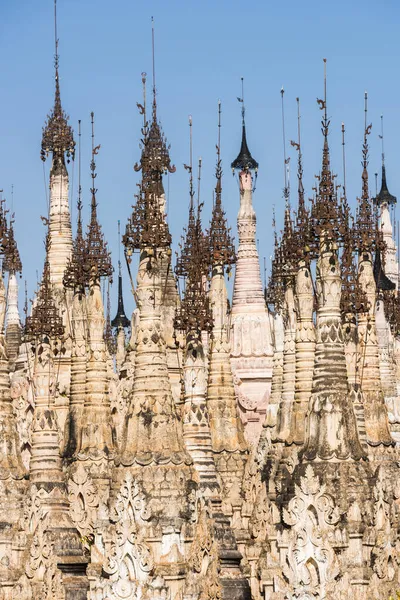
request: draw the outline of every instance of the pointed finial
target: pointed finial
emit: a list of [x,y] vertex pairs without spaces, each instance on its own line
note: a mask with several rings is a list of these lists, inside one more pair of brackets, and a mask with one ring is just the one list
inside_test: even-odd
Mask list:
[[251,170],[255,171],[257,177],[258,163],[253,158],[248,148],[246,136],[245,115],[244,92],[244,79],[245,78],[241,77],[241,97],[237,97],[237,99],[241,104],[242,128],[242,138],[240,152],[236,158],[231,164],[233,175],[235,170],[243,171],[247,171]]
[[202,159],[201,156],[198,160],[198,176],[197,180],[198,184],[197,189],[197,207],[199,211],[200,205],[200,199],[201,179]]
[[283,85],[280,91],[281,97],[281,103],[282,125],[283,148],[284,166],[284,191],[285,205],[287,209],[289,206],[290,198],[289,175],[289,166],[290,158],[287,158],[286,153],[286,146],[285,125],[284,102],[284,95],[285,91]]
[[364,134],[362,154],[362,163],[363,167],[362,178],[362,197],[365,201],[369,199],[368,174],[368,142],[367,138],[372,128],[371,124],[367,125],[368,98],[367,92],[365,90],[364,99]]
[[379,193],[373,201],[379,206],[383,204],[387,204],[389,206],[394,206],[397,202],[397,198],[390,193],[388,189],[386,178],[385,154],[384,149],[384,143],[383,120],[383,115],[381,115],[381,133],[378,137],[381,139],[382,149],[382,172],[381,189]]
[[154,23],[154,19],[155,18],[151,17],[152,27],[152,66],[153,86],[152,84],[153,92],[153,121],[156,121],[157,119],[156,113],[157,109],[156,98],[156,89],[155,66],[155,38]]
[[[189,139],[190,151],[189,150],[190,157],[190,162],[188,170],[189,170],[190,178],[190,202],[192,208],[193,206],[194,191],[193,180],[193,149],[192,128],[193,128],[192,117],[193,116],[189,115]],[[187,165],[184,166],[187,167]]]
[[347,190],[346,183],[346,167],[345,146],[345,124],[343,121],[341,125],[342,139],[342,158],[343,180],[343,196],[345,200],[347,199],[346,190]]
[[74,159],[75,151],[75,142],[73,138],[73,131],[68,122],[68,117],[62,108],[61,102],[59,78],[59,60],[58,47],[57,24],[57,7],[56,0],[54,0],[54,22],[55,44],[55,98],[53,110],[48,117],[43,129],[41,149],[41,158],[44,162],[51,151],[53,158],[53,162],[52,169],[54,174],[61,169],[65,168],[64,160],[66,154],[67,162]]
[[77,222],[78,226],[78,235],[80,231],[81,236],[82,234],[82,197],[81,174],[81,121],[79,118],[78,123],[78,198],[77,202],[78,220]]

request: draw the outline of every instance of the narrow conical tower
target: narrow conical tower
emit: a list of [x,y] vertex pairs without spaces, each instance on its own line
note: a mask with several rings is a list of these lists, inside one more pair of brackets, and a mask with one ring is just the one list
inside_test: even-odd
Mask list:
[[247,456],[247,446],[244,436],[243,425],[239,416],[230,361],[230,352],[231,348],[229,330],[227,292],[225,278],[225,269],[229,271],[236,258],[233,243],[222,205],[222,167],[220,153],[221,103],[218,104],[219,115],[215,197],[208,237],[212,275],[209,294],[213,320],[213,327],[209,363],[207,398],[213,449],[217,468],[222,480],[223,488],[223,497],[228,513],[241,509],[240,484],[243,476],[244,466]]
[[[56,595],[86,594],[88,586],[86,576],[87,561],[79,544],[79,535],[72,522],[69,512],[69,505],[59,446],[59,427],[55,407],[55,392],[57,384],[57,373],[54,367],[54,356],[60,352],[64,328],[60,314],[52,296],[49,256],[50,242],[50,232],[46,237],[46,255],[42,279],[36,302],[31,315],[27,318],[25,336],[35,345],[35,359],[33,375],[33,390],[35,405],[32,426],[32,451],[30,465],[30,478],[31,486],[25,516],[26,531],[29,535],[29,550],[24,567],[33,589],[41,596],[48,584],[55,590]],[[37,551],[38,543],[49,548],[49,553],[44,559],[39,570],[37,563]],[[63,572],[63,580],[59,575]]]
[[18,288],[17,273],[21,274],[22,270],[22,265],[18,248],[14,233],[14,216],[12,216],[7,231],[5,239],[5,251],[3,263],[3,271],[8,273],[7,301],[6,322],[6,346],[11,370],[14,367],[18,354],[21,342],[21,323],[18,305]]
[[210,332],[212,328],[212,316],[208,298],[205,288],[205,282],[209,268],[207,248],[201,225],[201,205],[198,206],[197,219],[195,215],[192,156],[192,120],[190,117],[190,163],[187,167],[190,175],[190,195],[188,225],[175,271],[177,275],[185,278],[185,293],[175,320],[175,328],[185,334],[184,370],[184,387],[183,434],[186,447],[192,459],[199,478],[199,488],[206,497],[213,499],[220,498],[221,492],[212,449],[210,425],[206,399],[207,395],[206,360],[202,337],[203,332]]
[[309,219],[309,213],[305,205],[303,181],[303,169],[300,130],[300,115],[299,98],[297,98],[298,116],[298,142],[290,142],[298,150],[298,204],[293,241],[294,251],[298,255],[293,257],[293,268],[297,270],[295,284],[296,331],[295,338],[295,389],[293,410],[290,422],[290,433],[287,439],[288,444],[302,445],[305,440],[305,429],[306,415],[311,395],[315,353],[315,329],[313,320],[314,300],[314,294],[311,270]]
[[256,447],[265,416],[269,389],[272,376],[272,342],[269,316],[266,308],[260,272],[260,267],[256,241],[256,216],[252,200],[254,177],[257,173],[258,164],[252,157],[247,145],[246,134],[244,99],[242,85],[242,139],[240,151],[236,159],[231,164],[232,169],[238,171],[240,196],[240,207],[237,220],[239,239],[233,291],[232,312],[231,320],[232,326],[232,349],[231,360],[233,373],[237,382],[240,414],[244,423],[246,439],[252,445]]
[[356,245],[359,257],[358,276],[361,287],[366,296],[368,303],[363,312],[359,316],[359,327],[360,353],[362,358],[361,385],[364,399],[367,440],[371,446],[390,445],[392,441],[389,429],[387,412],[380,378],[379,355],[377,338],[375,314],[376,306],[376,285],[373,272],[373,261],[372,254],[381,243],[381,237],[376,230],[371,199],[369,195],[368,176],[368,136],[372,126],[367,124],[367,94],[365,94],[365,126],[362,159],[363,168],[362,175],[362,192],[357,211],[356,226]]
[[89,294],[87,302],[87,316],[89,343],[89,355],[86,368],[85,400],[82,421],[82,434],[78,454],[79,458],[90,458],[94,460],[109,459],[113,453],[114,446],[111,422],[111,416],[107,374],[106,346],[104,339],[104,309],[100,284],[102,278],[111,278],[113,271],[110,254],[97,217],[97,204],[95,183],[96,175],[95,157],[100,149],[100,145],[94,146],[94,112],[91,116],[92,128],[92,147],[91,174],[92,180],[91,197],[91,216],[85,243],[85,258],[84,269],[87,274],[89,282]]
[[[155,78],[154,25],[152,30],[153,70],[152,103],[152,114],[150,123],[147,125],[146,142],[143,146],[140,163],[134,166],[135,171],[142,171],[143,181],[147,181],[146,185],[151,185],[153,194],[157,197],[157,204],[169,233],[168,223],[166,218],[167,206],[167,200],[165,192],[163,178],[175,172],[176,168],[171,162],[169,155],[169,149],[158,116],[157,96]],[[179,296],[171,262],[172,251],[169,244],[159,255],[160,271],[162,286],[162,320],[167,351],[168,370],[171,382],[173,395],[175,402],[179,402],[180,394],[180,352],[176,345],[173,325],[175,313],[179,303]],[[144,105],[140,105],[140,110],[146,111],[146,77],[144,73],[142,79],[144,94]]]
[[386,174],[384,144],[383,115],[381,115],[381,133],[380,137],[382,142],[382,148],[381,187],[380,191],[374,200],[378,207],[379,215],[379,223],[383,238],[386,245],[384,253],[385,271],[390,280],[396,284],[396,289],[398,288],[399,268],[397,258],[396,243],[393,237],[393,226],[391,218],[390,209],[394,207],[397,202],[397,198],[389,192],[387,183]]
[[58,289],[62,291],[63,287],[63,278],[68,259],[72,251],[72,233],[68,198],[69,192],[69,180],[66,165],[75,155],[75,143],[72,129],[68,122],[68,117],[62,107],[60,89],[58,44],[56,10],[56,0],[55,1],[55,95],[53,110],[49,114],[43,130],[41,152],[41,157],[44,162],[48,155],[52,154],[52,164],[50,174],[49,232],[50,236],[49,260],[51,283]]
[[[99,548],[106,558],[102,569],[109,575],[109,584],[133,596],[154,585],[161,586],[164,594],[170,590],[179,594],[183,587],[182,576],[187,568],[183,562],[190,542],[186,534],[187,527],[193,517],[190,497],[196,486],[196,478],[191,459],[185,448],[181,424],[176,413],[168,371],[166,346],[162,316],[163,281],[161,273],[160,256],[169,251],[171,240],[164,214],[160,210],[159,184],[162,175],[170,164],[170,157],[163,138],[159,136],[157,144],[153,144],[153,127],[148,127],[144,109],[142,167],[142,180],[131,217],[128,222],[123,241],[129,256],[137,249],[140,254],[136,293],[139,316],[135,356],[134,380],[121,447],[113,472],[112,493],[110,504],[110,524],[104,549]],[[124,545],[119,544],[121,527],[133,531],[141,521],[141,541],[139,545],[136,536],[129,535]],[[145,564],[145,555],[148,559],[149,570]]]

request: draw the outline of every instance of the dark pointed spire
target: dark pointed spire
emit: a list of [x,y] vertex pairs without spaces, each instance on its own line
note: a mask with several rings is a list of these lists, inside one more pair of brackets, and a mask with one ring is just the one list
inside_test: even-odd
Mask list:
[[368,167],[368,136],[373,125],[367,125],[367,101],[368,99],[367,92],[365,92],[365,111],[364,134],[362,152],[362,192],[357,211],[355,228],[356,246],[360,253],[374,251],[376,247],[377,237],[375,218],[369,192]]
[[221,110],[221,103],[219,100],[218,105],[218,136],[217,153],[216,176],[215,199],[212,214],[212,218],[208,232],[208,237],[210,253],[210,261],[212,266],[218,265],[230,267],[236,260],[236,255],[231,231],[227,224],[225,213],[222,207],[222,167],[220,149]]
[[152,110],[152,120],[149,127],[146,114],[146,74],[142,72],[142,81],[144,89],[144,105],[138,105],[140,111],[144,118],[144,123],[142,131],[143,138],[141,143],[142,147],[142,153],[140,163],[134,166],[135,171],[142,170],[144,178],[147,178],[155,183],[161,182],[162,175],[168,172],[173,173],[176,169],[171,163],[169,152],[170,146],[168,145],[157,116],[156,84],[155,83],[155,60],[154,37],[154,21],[152,17],[152,53],[153,75],[153,84],[152,89],[153,93]]
[[246,136],[245,113],[244,94],[244,90],[243,77],[241,78],[242,86],[242,94],[241,98],[237,98],[242,106],[241,110],[242,116],[242,136],[241,147],[238,155],[235,160],[231,164],[232,170],[246,171],[253,170],[257,172],[258,168],[258,163],[252,156],[250,151],[248,147]]
[[14,215],[12,215],[9,225],[3,237],[4,256],[3,263],[3,270],[13,274],[22,272],[22,265],[20,255],[14,233]]
[[[202,230],[201,219],[201,207],[198,196],[197,203],[197,216],[194,204],[194,199],[195,193],[193,183],[193,167],[192,144],[192,117],[189,115],[190,149],[190,158],[189,165],[183,165],[189,174],[189,211],[188,224],[184,231],[184,235],[182,241],[179,245],[180,249],[175,268],[175,272],[178,277],[187,277],[195,258],[201,271],[202,275],[206,275],[209,265],[204,235]],[[199,164],[199,187],[200,183],[201,158]]]
[[[119,256],[118,265],[118,299],[117,312],[115,318],[111,322],[111,326],[117,329],[129,328],[131,324],[125,313],[123,297],[122,276],[121,261]],[[120,235],[120,221],[118,221],[118,235],[119,249],[121,244]]]
[[381,254],[379,246],[376,251],[373,270],[375,282],[378,290],[383,291],[390,291],[396,289],[396,284],[391,281],[387,276],[384,271],[382,263]]
[[381,115],[381,133],[380,138],[382,142],[382,173],[381,188],[379,193],[374,200],[377,205],[381,206],[382,204],[393,205],[397,203],[397,198],[389,192],[387,185],[386,176],[385,158],[384,149],[383,121],[383,115]]
[[91,217],[86,238],[86,270],[90,274],[90,278],[99,279],[103,277],[111,278],[113,270],[110,253],[97,217],[97,205],[96,196],[97,190],[95,187],[96,169],[95,158],[101,146],[94,146],[94,112],[91,113],[92,136],[92,158],[90,167],[91,171],[92,182],[91,195],[92,193],[91,208]]
[[323,59],[324,63],[324,99],[317,99],[318,106],[324,112],[321,122],[322,127],[321,129],[324,139],[322,157],[322,166],[320,174],[318,177],[319,183],[316,193],[316,197],[313,203],[311,214],[311,220],[312,232],[315,242],[315,249],[318,250],[318,242],[320,234],[324,232],[326,239],[338,239],[340,236],[340,213],[334,183],[335,176],[332,173],[330,163],[330,153],[328,141],[329,129],[330,121],[327,115],[327,89],[326,66],[326,59]]
[[299,98],[296,98],[298,119],[298,142],[291,141],[291,145],[298,151],[298,170],[297,174],[298,182],[298,204],[295,225],[295,234],[299,257],[304,256],[308,252],[309,236],[309,212],[306,207],[305,202],[303,180],[303,169],[302,158],[300,116],[300,102]]
[[[64,328],[62,320],[53,298],[50,276],[49,252],[50,246],[50,237],[49,232],[47,232],[45,245],[46,249],[46,253],[41,284],[38,293],[36,302],[32,310],[32,315],[26,318],[25,333],[27,339],[36,339],[42,337],[47,337],[53,339],[62,337],[64,332]],[[47,218],[45,221],[48,224]]]
[[[209,265],[208,249],[206,245],[201,223],[201,210],[202,206],[199,201],[199,191],[198,196],[197,214],[195,217],[194,204],[193,173],[192,156],[192,121],[190,117],[189,121],[190,131],[190,164],[185,166],[189,173],[189,193],[190,197],[188,226],[186,232],[186,237],[181,247],[181,253],[178,258],[175,271],[178,276],[182,276],[186,278],[184,297],[177,311],[174,324],[177,329],[186,333],[194,332],[198,334],[202,331],[210,331],[212,327],[212,314],[208,296],[205,290],[205,283],[204,279]],[[201,159],[199,165],[199,186],[200,184]]]
[[61,102],[59,76],[59,60],[58,49],[57,26],[56,4],[57,0],[54,0],[55,43],[55,97],[54,106],[52,112],[48,115],[47,120],[43,128],[41,150],[41,158],[44,162],[51,151],[53,158],[52,171],[56,172],[65,168],[65,154],[67,157],[67,162],[75,157],[75,142],[73,136],[73,131],[71,127],[68,123],[68,116],[62,108]]

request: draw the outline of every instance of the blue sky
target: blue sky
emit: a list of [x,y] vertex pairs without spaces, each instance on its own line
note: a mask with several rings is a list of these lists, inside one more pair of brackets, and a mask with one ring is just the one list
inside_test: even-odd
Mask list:
[[[244,76],[248,141],[252,153],[260,165],[254,203],[257,213],[260,256],[269,259],[272,249],[272,208],[276,208],[278,227],[282,226],[283,204],[282,197],[283,173],[280,89],[285,88],[286,131],[288,151],[291,156],[292,203],[296,201],[296,156],[288,141],[296,137],[296,95],[301,100],[304,182],[307,195],[311,197],[314,177],[320,168],[322,139],[316,98],[323,95],[323,57],[328,59],[328,113],[331,118],[330,142],[333,168],[342,179],[341,142],[341,121],[346,123],[347,185],[349,200],[354,207],[361,185],[361,154],[364,90],[369,92],[369,120],[374,125],[370,137],[370,182],[374,192],[374,172],[380,170],[380,114],[384,113],[386,162],[390,192],[399,195],[397,169],[399,128],[398,35],[400,5],[394,0],[339,0],[329,4],[314,0],[277,2],[256,0],[248,4],[234,0],[180,0],[137,2],[130,0],[58,0],[58,28],[62,103],[76,132],[78,119],[82,119],[82,179],[87,218],[90,195],[90,111],[96,112],[96,142],[102,145],[97,159],[99,215],[116,264],[118,259],[117,220],[125,227],[139,176],[132,169],[139,156],[140,117],[135,104],[141,101],[141,71],[146,71],[151,82],[151,15],[155,19],[156,39],[156,70],[159,116],[171,147],[171,157],[178,170],[169,177],[169,221],[175,248],[188,214],[188,179],[182,164],[189,160],[188,115],[193,115],[194,157],[203,159],[202,199],[205,203],[204,217],[208,221],[212,199],[217,131],[217,101],[222,100],[223,201],[231,227],[235,230],[240,195],[229,166],[240,147],[240,76]],[[0,185],[10,205],[13,184],[17,236],[30,296],[35,286],[36,274],[42,271],[44,229],[39,216],[46,214],[46,190],[40,154],[41,129],[53,102],[54,87],[53,70],[54,41],[52,0],[0,0],[0,41],[1,85],[0,108]],[[76,203],[77,173],[76,164],[71,202]],[[129,311],[133,304],[125,282],[125,297]],[[51,161],[45,164],[46,179]]]

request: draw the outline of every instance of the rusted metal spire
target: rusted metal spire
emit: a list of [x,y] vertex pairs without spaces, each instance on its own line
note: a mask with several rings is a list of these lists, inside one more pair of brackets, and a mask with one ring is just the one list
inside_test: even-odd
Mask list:
[[11,274],[22,273],[22,264],[17,244],[14,233],[14,218],[15,220],[14,213],[11,217],[9,224],[3,235],[3,245],[4,251],[3,266],[3,270],[8,272]]
[[67,266],[63,278],[63,283],[65,287],[79,291],[83,291],[88,282],[88,278],[89,274],[87,270],[86,251],[86,244],[83,236],[82,217],[82,203],[81,196],[82,192],[81,181],[81,119],[78,122],[78,189],[77,212],[77,230],[75,239],[73,243],[73,247],[71,256],[68,260]]
[[317,249],[320,235],[323,231],[326,240],[333,240],[338,241],[340,238],[340,213],[334,183],[335,176],[332,173],[330,163],[330,154],[328,140],[330,120],[327,115],[327,88],[326,65],[326,59],[324,59],[324,99],[317,99],[318,104],[323,113],[323,117],[321,123],[322,127],[321,130],[324,138],[322,158],[322,165],[316,197],[311,212],[311,225],[313,237],[315,241],[315,249]]
[[164,248],[171,245],[171,237],[161,201],[164,191],[162,181],[163,174],[176,171],[175,167],[171,165],[168,148],[157,121],[153,121],[149,129],[146,114],[146,74],[142,72],[142,77],[144,100],[143,104],[138,104],[139,111],[143,116],[144,123],[142,130],[142,153],[140,163],[134,166],[135,171],[142,171],[142,179],[131,216],[128,221],[125,234],[123,238],[123,243],[127,249],[128,254],[143,248]]
[[376,250],[379,235],[377,231],[375,215],[374,215],[369,193],[368,176],[368,136],[373,125],[367,125],[367,107],[368,95],[365,91],[365,106],[364,110],[365,114],[364,130],[364,134],[362,152],[362,192],[357,211],[355,232],[356,242],[356,247],[360,253],[367,252],[372,252]]
[[101,146],[94,146],[94,112],[91,113],[92,136],[92,158],[90,167],[91,171],[92,183],[91,192],[92,196],[91,203],[91,217],[86,238],[86,257],[85,255],[86,264],[85,269],[90,275],[90,279],[98,280],[102,277],[106,277],[111,278],[113,270],[110,253],[97,217],[97,204],[96,197],[97,189],[95,188],[96,168],[95,158]]
[[[181,252],[178,257],[175,269],[176,274],[186,278],[184,297],[176,314],[175,323],[176,328],[187,333],[192,332],[210,331],[212,327],[212,316],[208,297],[205,290],[205,277],[209,268],[208,249],[206,245],[201,223],[201,205],[198,200],[197,214],[195,217],[194,203],[192,148],[192,120],[189,116],[190,138],[190,164],[184,166],[189,173],[189,193],[190,197],[188,226],[186,230],[186,236],[181,246]],[[200,176],[201,161],[199,167],[199,180]]]
[[215,199],[210,226],[208,233],[210,256],[210,262],[212,266],[218,265],[224,267],[228,267],[228,273],[231,265],[235,263],[236,257],[233,239],[231,236],[231,231],[227,224],[225,213],[222,207],[222,167],[220,149],[221,111],[221,103],[219,100],[218,105],[218,142],[216,147],[217,151],[216,176]]
[[297,106],[298,130],[298,142],[291,141],[291,145],[298,151],[298,170],[297,174],[298,180],[298,205],[295,223],[295,232],[297,251],[299,258],[309,253],[309,212],[306,207],[305,202],[303,182],[303,169],[301,143],[301,128],[300,124],[301,120],[300,109],[300,102],[299,98],[296,98]]
[[65,168],[65,155],[67,158],[67,162],[75,157],[75,142],[73,136],[73,131],[71,127],[68,123],[68,115],[63,111],[61,103],[59,76],[59,60],[57,30],[57,15],[56,11],[57,5],[57,0],[54,0],[55,53],[55,97],[54,106],[52,112],[48,115],[47,120],[43,128],[41,150],[41,158],[44,162],[51,151],[53,158],[53,163],[52,168],[53,172]]

